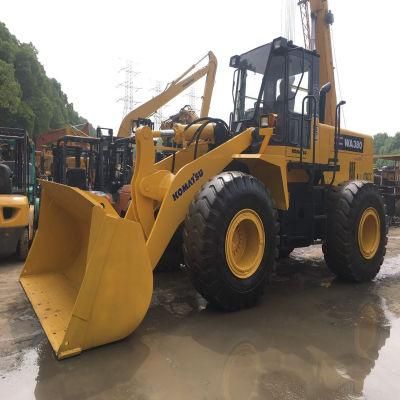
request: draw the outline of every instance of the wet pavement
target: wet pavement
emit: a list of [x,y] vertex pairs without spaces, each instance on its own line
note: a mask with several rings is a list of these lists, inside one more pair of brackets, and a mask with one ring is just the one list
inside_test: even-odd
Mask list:
[[390,230],[389,249],[385,263],[374,283],[354,285],[337,282],[327,270],[319,247],[295,251],[291,257],[281,263],[260,304],[253,309],[234,313],[222,313],[208,308],[205,302],[192,288],[184,271],[157,274],[152,305],[142,325],[128,339],[87,351],[76,357],[61,361],[56,360],[30,305],[17,281],[22,265],[12,260],[0,261],[0,399],[227,399],[231,400],[260,399],[398,399],[400,389],[400,228]]

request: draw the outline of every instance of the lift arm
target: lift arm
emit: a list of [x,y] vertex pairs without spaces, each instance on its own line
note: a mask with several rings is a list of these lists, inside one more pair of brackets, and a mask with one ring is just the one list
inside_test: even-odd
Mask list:
[[315,44],[315,48],[320,55],[320,81],[322,85],[328,82],[331,82],[332,86],[330,91],[327,96],[326,105],[325,123],[333,126],[335,124],[336,106],[337,101],[336,94],[332,45],[330,26],[333,22],[333,15],[330,11],[328,5],[328,0],[310,0],[310,9],[312,21],[312,44]]
[[[170,83],[164,91],[150,100],[136,108],[126,115],[121,124],[118,133],[118,137],[123,137],[130,136],[133,122],[141,118],[147,118],[158,109],[180,94],[186,89],[203,77],[206,76],[206,80],[202,100],[202,105],[200,115],[200,117],[208,116],[213,89],[214,85],[217,66],[217,59],[211,50],[209,53],[193,65],[177,78]],[[192,73],[191,73],[207,56],[209,60],[207,65]]]

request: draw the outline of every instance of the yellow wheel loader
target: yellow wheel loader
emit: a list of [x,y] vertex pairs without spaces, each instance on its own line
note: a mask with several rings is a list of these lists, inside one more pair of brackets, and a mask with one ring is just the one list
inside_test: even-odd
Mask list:
[[[265,288],[265,281],[274,270],[279,252],[288,253],[291,249],[316,244],[322,245],[328,267],[340,278],[356,282],[368,281],[376,276],[383,261],[387,237],[386,206],[373,181],[373,143],[371,137],[340,128],[340,113],[343,102],[335,105],[333,82],[320,81],[321,68],[332,67],[314,51],[309,51],[279,37],[272,42],[230,59],[230,64],[234,69],[234,107],[229,126],[218,118],[201,118],[186,126],[175,124],[172,130],[154,131],[146,125],[134,132],[137,149],[134,173],[131,184],[131,203],[124,218],[120,218],[106,200],[79,189],[43,181],[39,227],[20,279],[55,352],[59,359],[79,354],[83,350],[124,338],[135,330],[146,314],[152,297],[153,271],[171,240],[183,226],[180,239],[188,272],[195,287],[208,302],[224,310],[234,310],[254,306]],[[173,140],[172,155],[156,163],[154,137]],[[334,126],[327,124],[333,114]]]

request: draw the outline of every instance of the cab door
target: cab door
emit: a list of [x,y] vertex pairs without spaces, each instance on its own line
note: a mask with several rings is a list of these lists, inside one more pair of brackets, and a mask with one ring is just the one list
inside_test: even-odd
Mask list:
[[[312,161],[311,148],[311,124],[312,118],[311,111],[313,107],[310,100],[305,100],[303,109],[303,100],[308,96],[312,94],[312,56],[301,48],[288,52],[287,63],[287,94],[286,137],[286,154],[288,158],[300,159],[301,143],[303,143],[303,161]],[[304,110],[304,118],[301,116]],[[303,121],[303,133],[302,130],[302,119]]]

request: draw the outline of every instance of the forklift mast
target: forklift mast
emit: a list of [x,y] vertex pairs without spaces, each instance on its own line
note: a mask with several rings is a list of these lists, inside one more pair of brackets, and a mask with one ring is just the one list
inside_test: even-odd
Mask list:
[[16,128],[0,127],[0,162],[11,170],[11,189],[13,194],[23,194],[28,196],[30,204],[33,204],[36,196],[36,177],[34,153],[34,147],[25,129]]

